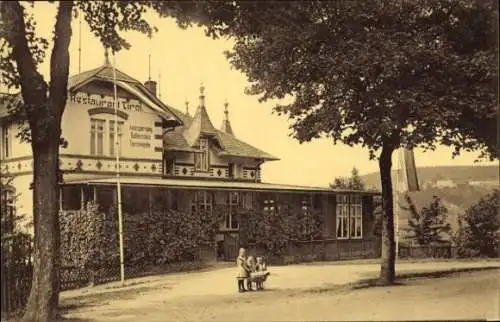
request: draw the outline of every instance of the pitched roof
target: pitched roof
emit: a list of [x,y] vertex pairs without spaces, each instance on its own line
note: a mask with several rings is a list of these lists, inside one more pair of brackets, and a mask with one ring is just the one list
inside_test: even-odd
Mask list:
[[[165,119],[174,121],[181,126],[182,122],[172,111],[172,107],[169,106],[161,101],[154,95],[140,82],[117,69],[115,69],[117,85],[122,87],[128,91],[130,91],[144,101],[161,116]],[[94,80],[113,81],[113,66],[106,62],[104,65],[69,77],[68,82],[68,88],[71,92]],[[17,104],[22,102],[22,97],[21,92],[14,94],[17,98],[13,101],[0,100],[0,118],[1,118],[9,114],[7,110],[6,105],[14,103]]]
[[[221,145],[221,149],[218,152],[219,155],[224,156],[247,157],[271,161],[280,159],[263,151],[253,146],[238,139],[232,135],[223,132],[214,128],[215,136]],[[192,117],[173,108],[174,113],[183,121],[184,126],[179,126],[173,131],[166,133],[164,137],[164,149],[168,151],[179,151],[192,152],[197,151],[196,147],[191,146],[185,136],[185,129],[190,127],[196,116]]]
[[217,136],[217,132],[209,118],[208,114],[204,105],[200,104],[198,107],[196,112],[189,126],[187,126],[184,132],[184,136],[189,146],[193,146],[196,141],[199,137],[199,136],[203,134],[209,136]]

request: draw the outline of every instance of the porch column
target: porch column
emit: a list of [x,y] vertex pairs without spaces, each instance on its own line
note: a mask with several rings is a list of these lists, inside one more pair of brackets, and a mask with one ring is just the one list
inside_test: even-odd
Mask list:
[[83,186],[81,186],[80,189],[80,199],[81,207],[80,207],[81,209],[85,209],[85,205],[84,190]]
[[59,187],[59,212],[61,212],[63,208],[62,206],[63,194],[63,189],[60,185]]

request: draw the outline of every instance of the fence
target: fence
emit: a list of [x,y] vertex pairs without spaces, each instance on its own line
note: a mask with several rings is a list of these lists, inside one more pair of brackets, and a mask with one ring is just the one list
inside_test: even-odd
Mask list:
[[402,245],[399,246],[399,258],[443,258],[447,259],[456,257],[456,247],[449,244],[445,244],[443,245],[427,245],[423,246],[419,245],[414,245],[410,246]]
[[2,315],[22,309],[26,304],[29,294],[31,286],[32,274],[33,267],[31,259],[32,249],[32,241],[29,235],[13,235],[2,238],[1,245],[1,311]]
[[[62,265],[61,270],[60,287],[62,291],[93,285],[101,284],[120,280],[120,267],[118,262],[113,263],[108,263],[107,265],[90,268],[86,268],[79,266],[74,266]],[[205,267],[206,263],[202,260],[208,258],[202,254],[205,252],[213,252],[215,258],[215,247],[210,246],[202,246],[194,257],[192,261],[176,262],[145,266],[132,265],[129,263],[125,263],[125,278],[128,279],[167,273],[174,272],[182,272],[196,270]]]
[[293,263],[317,261],[351,259],[376,258],[380,257],[380,242],[375,239],[352,239],[348,240],[330,239],[323,240],[303,241],[293,240],[289,241],[283,253],[279,255],[267,254],[264,246],[256,244],[247,244],[248,252],[257,256],[267,256],[270,262],[274,264],[289,264]]

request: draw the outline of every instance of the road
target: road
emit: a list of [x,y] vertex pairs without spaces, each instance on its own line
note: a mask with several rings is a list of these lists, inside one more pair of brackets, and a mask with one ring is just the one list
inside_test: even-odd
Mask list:
[[[500,318],[498,302],[500,297],[498,280],[500,269],[474,272],[464,272],[440,278],[424,278],[405,280],[403,286],[365,288],[354,290],[343,285],[377,275],[379,266],[375,264],[347,265],[316,264],[274,267],[266,291],[241,294],[235,292],[233,267],[213,271],[187,274],[174,274],[129,282],[129,286],[121,289],[114,285],[100,286],[90,289],[65,292],[61,294],[62,304],[68,308],[66,317],[95,321],[138,321],[205,320],[228,321],[240,320],[251,321],[332,320],[399,320],[418,319],[422,320],[455,319]],[[453,268],[463,268],[493,266],[499,267],[499,262],[429,262],[398,264],[398,273],[439,271]]]

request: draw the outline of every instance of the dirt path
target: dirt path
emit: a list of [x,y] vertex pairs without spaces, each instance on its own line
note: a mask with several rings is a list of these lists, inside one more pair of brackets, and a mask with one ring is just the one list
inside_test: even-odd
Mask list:
[[[110,286],[101,286],[95,289],[66,292],[62,294],[62,303],[80,304],[84,306],[69,312],[72,317],[88,318],[98,321],[134,321],[138,319],[151,321],[188,320],[263,320],[320,319],[321,314],[325,314],[327,319],[353,320],[379,319],[377,314],[388,314],[393,304],[385,304],[397,299],[398,307],[405,307],[404,311],[396,310],[394,314],[407,312],[418,313],[417,309],[412,309],[421,293],[429,306],[433,299],[449,298],[451,304],[456,302],[463,307],[462,298],[450,293],[453,288],[446,284],[450,279],[456,282],[456,278],[435,279],[436,283],[446,283],[441,286],[425,283],[402,287],[394,287],[382,292],[382,288],[361,290],[342,295],[334,294],[310,296],[315,292],[303,292],[307,289],[323,288],[355,282],[364,278],[377,276],[379,267],[375,264],[353,265],[325,265],[298,265],[271,268],[272,275],[267,286],[268,292],[248,294],[235,294],[234,268],[219,269],[214,271],[186,274],[167,275],[142,282],[138,281],[127,289],[114,289]],[[465,268],[493,266],[500,267],[500,262],[450,262],[408,263],[398,264],[397,273],[438,271],[454,268]],[[471,283],[460,286],[469,291],[474,291],[472,295],[480,299],[484,310],[490,307],[484,299],[484,293],[493,292],[492,286],[495,286],[496,297],[492,297],[498,300],[498,284],[489,282],[486,288],[473,289]],[[424,310],[428,314],[449,310],[436,309]],[[245,312],[250,318],[239,317],[238,312]],[[391,298],[386,302],[373,299],[384,299],[384,296]],[[351,310],[351,302],[360,306]],[[344,307],[340,312],[334,308],[339,305]],[[491,275],[481,273],[485,280]],[[402,293],[392,298],[398,291]],[[270,310],[267,303],[272,303]],[[475,279],[469,278],[469,283]],[[417,289],[409,291],[412,287]]]

